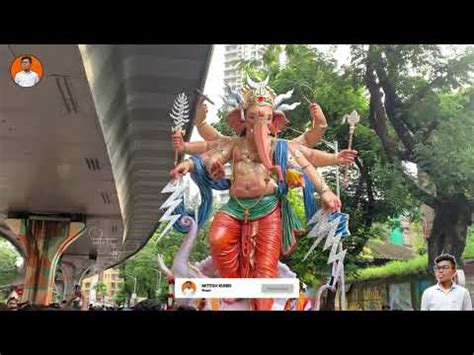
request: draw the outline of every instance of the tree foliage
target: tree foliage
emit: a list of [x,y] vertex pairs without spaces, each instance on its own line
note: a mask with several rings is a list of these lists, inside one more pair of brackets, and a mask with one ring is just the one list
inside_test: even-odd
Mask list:
[[17,268],[16,264],[20,256],[7,240],[0,239],[0,286],[7,285],[14,281],[17,276]]
[[[443,54],[439,46],[427,45],[371,45],[369,46],[354,46],[352,50],[353,58],[351,71],[356,81],[364,82],[370,94],[369,122],[371,127],[377,134],[383,147],[386,159],[398,170],[403,182],[415,198],[435,209],[435,221],[429,241],[430,263],[440,252],[450,252],[460,259],[463,250],[471,212],[473,207],[472,200],[473,183],[472,172],[474,161],[472,157],[472,136],[474,113],[473,77],[474,69],[474,50],[470,48],[450,56]],[[419,172],[426,176],[423,183],[419,180],[415,179],[403,169],[403,161],[416,164]]]
[[105,296],[107,296],[107,288],[106,284],[100,281],[94,285],[93,288],[95,290],[98,297],[99,298],[103,300],[104,300]]
[[[160,275],[160,271],[157,264],[157,255],[161,254],[166,265],[170,268],[174,258],[183,241],[184,235],[171,229],[171,231],[157,242],[160,235],[159,229],[139,252],[125,262],[120,266],[121,276],[124,280],[123,288],[119,293],[122,299],[124,294],[127,298],[132,294],[134,286],[134,277],[137,277],[137,293],[138,297],[156,298],[156,290],[161,290],[161,294],[165,294],[168,288],[166,275],[161,275],[161,282],[159,285]],[[209,227],[209,221],[199,230],[196,242],[190,257],[190,262],[195,262],[204,259],[208,254],[207,238]]]

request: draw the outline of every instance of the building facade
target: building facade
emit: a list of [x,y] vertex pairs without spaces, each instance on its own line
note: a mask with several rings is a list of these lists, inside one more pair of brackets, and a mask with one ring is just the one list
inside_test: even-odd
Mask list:
[[241,45],[233,44],[231,45],[226,45],[224,52],[224,83],[228,84],[234,90],[242,88],[242,73],[239,67],[240,60],[261,60],[266,49],[267,45]]
[[[120,288],[120,284],[124,281],[120,276],[120,271],[117,267],[117,269],[109,269],[98,274],[83,280],[81,286],[83,291],[87,293],[89,297],[89,303],[95,303],[97,302],[109,304],[114,304],[114,298],[118,292]],[[106,294],[103,298],[100,294],[99,296],[94,288],[94,286],[99,282],[104,284],[106,287]]]

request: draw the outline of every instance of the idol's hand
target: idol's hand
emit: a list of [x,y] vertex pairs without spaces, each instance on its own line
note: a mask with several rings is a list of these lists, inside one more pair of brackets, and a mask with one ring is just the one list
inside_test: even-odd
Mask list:
[[309,107],[311,119],[313,123],[313,126],[325,127],[327,126],[327,122],[323,112],[322,111],[321,107],[316,103],[311,103]]
[[332,212],[339,212],[342,206],[339,196],[338,198],[332,191],[329,190],[325,190],[320,196],[322,204],[323,209],[328,210]]
[[353,163],[358,154],[358,152],[354,150],[346,149],[339,151],[336,158],[338,166],[339,165],[348,165]]
[[195,125],[198,126],[202,124],[205,121],[208,111],[207,105],[204,102],[204,97],[201,97],[199,100],[197,107],[195,118]]
[[185,144],[184,139],[181,132],[177,131],[172,134],[172,145],[174,150],[180,153],[183,153],[185,150]]
[[210,175],[212,179],[216,181],[221,179],[221,178],[225,177],[225,172],[224,168],[222,164],[219,160],[216,160],[211,167]]
[[183,176],[187,174],[191,169],[191,165],[190,161],[186,160],[179,164],[173,169],[170,172],[170,177],[174,180],[178,179],[181,176]]

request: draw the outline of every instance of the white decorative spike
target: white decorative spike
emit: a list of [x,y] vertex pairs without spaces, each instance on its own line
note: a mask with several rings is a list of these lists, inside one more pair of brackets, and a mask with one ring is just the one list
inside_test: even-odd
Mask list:
[[[345,302],[344,265],[344,260],[347,253],[347,249],[343,250],[342,241],[343,236],[347,236],[347,231],[345,227],[336,235],[337,230],[340,224],[341,216],[336,217],[333,221],[329,222],[330,213],[320,210],[313,215],[308,224],[317,223],[308,234],[309,238],[317,238],[306,255],[303,260],[305,260],[325,236],[326,240],[323,249],[325,250],[331,247],[328,259],[326,264],[332,264],[331,280],[328,284],[319,289],[330,288],[334,293],[337,287],[338,281],[340,281],[342,296],[341,295],[342,309],[345,309]],[[318,302],[320,298],[321,293],[318,293]]]
[[315,241],[306,254],[303,259],[304,262],[313,251],[319,243],[322,238],[322,236],[319,240],[319,238]]
[[173,105],[172,112],[169,114],[174,121],[174,125],[173,129],[176,131],[181,131],[185,125],[189,122],[189,104],[188,99],[185,93],[182,93],[177,96]]
[[182,196],[184,192],[185,186],[181,182],[181,178],[178,182],[174,181],[170,181],[160,193],[172,193],[164,203],[160,206],[160,210],[167,209],[166,211],[160,219],[159,222],[169,221],[169,222],[161,233],[156,243],[158,243],[168,232],[174,224],[182,215],[178,214],[171,215],[176,208],[183,200]]
[[294,110],[295,108],[301,104],[300,102],[296,102],[290,105],[286,104],[282,104],[277,107],[276,110],[276,111],[280,111],[282,112]]
[[345,288],[344,283],[344,261],[347,251],[348,250],[343,250],[338,254],[333,264],[331,276],[333,281],[330,285],[333,290],[334,291],[335,291],[338,280],[342,283],[341,286],[341,292],[344,292]]
[[343,124],[347,122],[351,127],[355,126],[360,121],[360,117],[358,113],[354,110],[350,115],[344,115],[343,118],[342,122]]
[[337,230],[338,224],[339,226],[340,216],[330,222],[328,221],[329,213],[320,209],[319,211],[315,213],[308,223],[317,223],[308,234],[307,237],[310,238],[316,238],[309,250],[303,259],[303,262],[311,254],[319,243],[326,237],[326,241],[323,250],[325,250],[334,243],[334,236]]
[[335,262],[337,262],[336,272],[335,270],[336,277],[341,275],[344,263],[344,260],[347,253],[347,249],[344,249],[335,256],[334,261]]
[[329,223],[329,229],[327,233],[327,237],[324,245],[323,250],[326,250],[337,242],[337,238],[340,236],[335,237],[336,232],[340,221],[340,217],[337,217],[337,218],[330,222]]
[[323,209],[319,209],[311,218],[308,222],[308,224],[319,223],[324,220],[327,220],[329,213]]
[[303,259],[304,262],[307,258],[314,250],[324,238],[326,235],[325,231],[325,227],[322,226],[322,223],[317,223],[313,228],[308,234],[307,237],[310,238],[316,238],[312,245],[306,254]]
[[224,106],[223,106],[226,110],[235,108],[239,106],[242,102],[243,101],[242,97],[240,93],[236,91],[233,91],[231,87],[227,84],[225,84],[225,96],[220,96],[223,100]]
[[259,83],[256,82],[251,79],[250,76],[247,76],[247,83],[249,86],[251,88],[255,90],[258,88],[259,84]]
[[333,242],[331,246],[331,250],[328,258],[327,263],[330,264],[334,262],[338,259],[338,255],[337,253],[339,246],[340,241],[341,243],[341,236],[338,236],[333,239]]
[[283,94],[281,94],[277,96],[275,100],[274,105],[275,108],[279,106],[283,101],[288,99],[291,98],[292,95],[294,91],[293,89]]

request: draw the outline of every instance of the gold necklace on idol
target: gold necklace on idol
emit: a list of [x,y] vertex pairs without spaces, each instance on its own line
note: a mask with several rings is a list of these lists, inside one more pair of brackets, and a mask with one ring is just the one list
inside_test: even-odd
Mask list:
[[[247,207],[234,195],[232,196],[240,207],[244,210],[244,223],[248,222],[248,218],[250,215],[250,210],[251,210],[257,206],[261,201],[265,195],[266,190],[267,186],[271,179],[267,176],[264,180],[265,180],[265,188],[263,192],[252,206],[248,207]],[[233,149],[232,154],[232,172],[231,183],[234,183],[235,179],[235,174],[234,170],[235,166],[235,152]],[[276,140],[272,139],[271,144],[271,150],[270,155],[272,156],[273,154],[274,144]],[[249,155],[246,156],[249,157]]]

